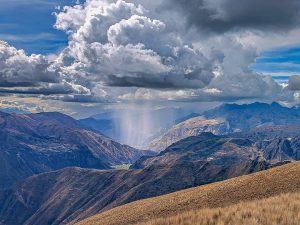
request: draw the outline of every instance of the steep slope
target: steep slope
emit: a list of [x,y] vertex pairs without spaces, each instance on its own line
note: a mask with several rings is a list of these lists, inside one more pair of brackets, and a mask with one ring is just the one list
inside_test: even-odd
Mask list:
[[126,225],[136,224],[158,218],[175,215],[193,210],[197,210],[203,208],[208,208],[225,207],[229,205],[238,203],[242,201],[249,201],[266,198],[286,193],[296,192],[300,192],[300,163],[297,162],[257,173],[203,186],[185,190],[162,196],[138,201],[112,209],[82,221],[77,225],[119,225],[128,224]]
[[70,166],[76,166],[86,168],[108,169],[112,165],[128,163],[132,163],[144,154],[144,153],[125,145],[122,145],[109,139],[82,126],[79,122],[68,116],[58,113],[20,114],[14,114],[0,113],[0,189],[8,188],[14,183],[32,175],[53,170],[55,170]]
[[[292,161],[299,160],[300,149],[299,151],[300,136],[297,136],[291,139],[289,138],[284,139],[280,137],[269,140],[262,139],[262,140],[252,139],[250,132],[248,135],[242,134],[235,134],[223,136],[218,136],[211,133],[203,133],[198,136],[189,137],[173,144],[156,156],[152,157],[141,157],[138,161],[133,164],[131,168],[140,169],[155,165],[182,164],[192,161],[197,162],[206,162],[217,167],[222,166],[220,167],[238,163],[256,161],[262,163],[277,163],[287,161]],[[254,138],[258,138],[255,134]]]
[[234,132],[247,132],[256,127],[263,126],[269,126],[286,125],[293,126],[298,124],[300,127],[300,109],[283,107],[277,103],[268,104],[262,103],[254,103],[246,105],[229,104],[225,104],[212,110],[207,111],[201,116],[192,118],[174,126],[164,133],[150,142],[149,149],[157,151],[161,151],[173,143],[190,136],[198,135],[202,132],[211,132],[215,134],[226,134]]
[[229,132],[229,126],[224,119],[220,118],[212,119],[207,119],[203,116],[199,116],[187,120],[176,125],[169,130],[165,133],[158,137],[152,140],[148,148],[154,150],[158,151],[162,151],[172,144],[182,139],[192,136],[196,136],[204,132],[210,132],[217,135],[220,134],[224,134]]
[[187,163],[189,164],[159,167],[150,167],[140,170],[119,171],[115,170],[102,171],[78,168],[70,168],[38,175],[27,179],[22,183],[12,189],[0,193],[0,223],[7,225],[17,225],[25,224],[30,225],[51,224],[55,225],[78,221],[105,210],[137,200],[161,195],[188,188],[253,172],[267,168],[264,164],[254,163],[234,165],[225,167],[216,167],[210,164],[196,163]]
[[183,213],[175,216],[157,219],[141,224],[139,225],[191,225],[222,224],[230,223],[232,225],[238,225],[245,224],[251,225],[255,224],[266,225],[280,225],[284,224],[293,225],[299,225],[300,217],[299,213],[300,211],[300,192],[296,193],[286,194],[261,200],[246,202],[222,208],[210,209],[204,209]]
[[300,125],[273,125],[271,126],[267,125],[265,126],[261,126],[254,128],[247,132],[241,133],[235,133],[227,135],[229,137],[249,139],[254,143],[256,147],[260,149],[265,159],[270,162],[287,161],[300,160]]

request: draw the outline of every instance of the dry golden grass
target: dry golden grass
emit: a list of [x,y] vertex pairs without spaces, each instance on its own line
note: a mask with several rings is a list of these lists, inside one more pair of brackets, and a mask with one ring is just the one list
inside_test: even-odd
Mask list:
[[166,195],[134,202],[109,210],[89,218],[78,223],[80,225],[130,225],[150,221],[157,218],[173,216],[193,210],[197,210],[207,208],[225,207],[242,202],[257,200],[288,193],[300,192],[300,162],[297,162],[265,171],[220,182],[198,187],[185,190]]
[[168,218],[162,218],[140,224],[138,225],[300,225],[300,193],[294,193],[292,194],[287,194],[267,199],[250,202],[242,203],[223,208],[211,209],[204,209],[196,211],[192,211]]

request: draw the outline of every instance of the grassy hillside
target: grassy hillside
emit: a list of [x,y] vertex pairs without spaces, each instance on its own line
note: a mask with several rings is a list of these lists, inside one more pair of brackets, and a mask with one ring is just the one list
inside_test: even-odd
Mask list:
[[223,224],[234,225],[288,225],[300,225],[300,193],[294,193],[292,194],[286,194],[266,199],[242,203],[223,208],[209,209],[205,209],[194,211],[192,211],[167,218],[162,218],[147,222],[139,225],[214,225],[219,225]]
[[242,201],[249,201],[267,198],[281,194],[300,191],[300,162],[275,168],[257,173],[203,186],[149,199],[137,201],[129,204],[118,207],[89,218],[77,224],[80,225],[129,225],[144,222],[163,217],[174,216],[180,213],[207,208],[226,207],[230,205],[236,204]]

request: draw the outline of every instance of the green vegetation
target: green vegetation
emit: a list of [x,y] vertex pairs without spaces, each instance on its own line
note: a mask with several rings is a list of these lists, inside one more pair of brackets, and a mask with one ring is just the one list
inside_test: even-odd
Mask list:
[[122,165],[118,165],[112,166],[113,169],[118,170],[129,170],[129,169],[132,164],[120,164]]

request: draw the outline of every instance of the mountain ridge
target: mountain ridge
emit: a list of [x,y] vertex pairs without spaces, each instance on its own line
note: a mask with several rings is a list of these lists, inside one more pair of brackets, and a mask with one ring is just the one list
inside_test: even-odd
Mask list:
[[[0,220],[9,225],[27,224],[28,225],[72,223],[93,215],[127,203],[142,199],[153,197],[193,187],[220,181],[272,168],[286,162],[276,161],[271,163],[266,160],[259,149],[253,145],[252,141],[246,138],[237,137],[217,136],[210,133],[204,133],[199,136],[190,137],[174,144],[158,155],[153,157],[144,157],[134,163],[130,170],[109,170],[105,171],[75,168],[64,169],[31,177],[8,191],[0,193]],[[28,195],[28,193],[40,193],[37,195]],[[24,205],[24,198],[28,203]],[[285,154],[284,150],[281,154]]]
[[137,224],[161,217],[171,216],[192,210],[203,208],[211,208],[222,207],[238,203],[241,201],[249,201],[274,196],[285,193],[296,192],[300,192],[300,163],[297,162],[268,170],[215,183],[189,189],[165,195],[134,202],[106,211],[82,221],[75,225],[121,225],[126,224],[130,225]]
[[0,189],[8,188],[14,183],[25,179],[25,178],[35,174],[59,169],[70,166],[78,166],[86,168],[109,169],[113,165],[133,163],[140,157],[152,153],[145,151],[140,151],[129,146],[120,144],[98,133],[96,133],[85,127],[75,119],[60,113],[17,114],[0,113],[0,167]]
[[275,102],[271,104],[255,102],[257,103],[239,105],[237,104],[225,104],[205,112],[199,116],[188,119],[174,126],[163,134],[155,138],[150,141],[149,148],[158,152],[163,150],[173,143],[190,136],[196,136],[203,132],[211,132],[217,135],[224,135],[236,132],[247,132],[256,127],[270,125],[274,126],[283,125],[291,125],[300,124],[300,111],[297,107],[287,108]]

